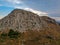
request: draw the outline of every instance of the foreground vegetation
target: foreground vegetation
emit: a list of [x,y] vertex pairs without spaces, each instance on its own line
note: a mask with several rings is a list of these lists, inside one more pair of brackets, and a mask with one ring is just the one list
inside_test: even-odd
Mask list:
[[1,33],[0,36],[0,45],[60,45],[60,33],[58,31],[52,30],[39,30],[41,31],[33,30],[26,30],[26,31],[22,33],[17,31],[13,31],[11,28],[10,31],[7,33]]

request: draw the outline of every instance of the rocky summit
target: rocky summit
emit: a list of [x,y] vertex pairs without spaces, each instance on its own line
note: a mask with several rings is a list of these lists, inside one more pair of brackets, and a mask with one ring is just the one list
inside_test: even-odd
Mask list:
[[[27,30],[43,30],[47,28],[52,28],[48,25],[50,24],[52,24],[56,25],[57,28],[58,25],[55,20],[49,17],[45,16],[38,16],[38,15],[31,12],[20,9],[14,9],[12,12],[2,19],[0,21],[0,30],[2,30],[2,31],[6,29],[10,29],[17,30],[21,32],[23,32]],[[54,29],[54,28],[53,27],[53,29]]]

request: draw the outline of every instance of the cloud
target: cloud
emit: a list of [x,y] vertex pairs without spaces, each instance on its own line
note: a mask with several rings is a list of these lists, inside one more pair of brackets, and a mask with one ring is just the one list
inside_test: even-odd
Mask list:
[[51,17],[57,21],[60,21],[60,17]]
[[15,4],[19,4],[23,2],[20,0],[7,0],[5,1]]
[[[15,8],[23,8],[28,6],[24,4],[26,3],[23,2],[23,0],[4,0],[5,4],[3,4],[3,6]],[[6,2],[7,2],[7,3],[6,4]]]
[[22,9],[32,12],[40,16],[48,16],[48,13],[40,11],[35,10],[31,8],[23,7],[19,6],[15,6],[15,8]]
[[40,16],[48,16],[48,13],[40,11],[35,10],[30,8],[24,8],[24,10],[30,11]]

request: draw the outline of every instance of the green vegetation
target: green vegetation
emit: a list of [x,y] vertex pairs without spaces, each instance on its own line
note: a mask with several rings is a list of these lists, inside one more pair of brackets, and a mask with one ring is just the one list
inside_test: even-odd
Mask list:
[[14,29],[10,29],[10,30],[7,35],[7,33],[2,33],[0,37],[3,38],[9,37],[10,38],[18,38],[20,35],[21,34],[17,31],[12,30]]
[[4,38],[8,35],[6,33],[2,33],[1,36],[3,38]]
[[20,33],[16,31],[15,31],[12,29],[11,28],[8,34],[9,37],[12,38],[18,38],[18,37]]

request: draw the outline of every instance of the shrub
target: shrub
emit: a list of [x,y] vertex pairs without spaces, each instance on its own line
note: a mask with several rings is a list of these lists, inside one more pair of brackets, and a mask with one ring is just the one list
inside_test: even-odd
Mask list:
[[6,38],[7,36],[7,34],[6,33],[2,33],[1,36],[2,38]]
[[19,32],[15,31],[12,29],[11,28],[8,34],[9,37],[12,38],[18,38]]

